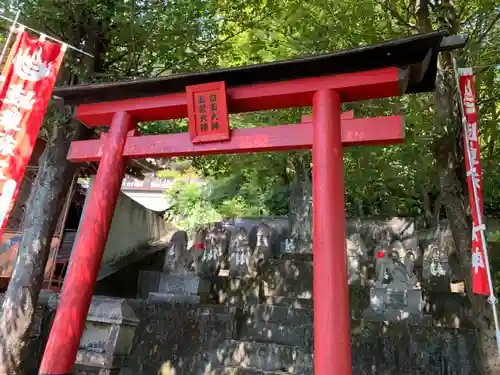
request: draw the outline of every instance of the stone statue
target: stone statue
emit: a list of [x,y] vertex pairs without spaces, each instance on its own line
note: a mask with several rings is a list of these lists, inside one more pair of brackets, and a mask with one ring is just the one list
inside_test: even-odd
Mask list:
[[398,252],[393,249],[390,250],[383,246],[376,248],[376,284],[382,285],[395,284],[401,284],[410,288],[417,287],[418,281],[413,272],[409,272],[408,268],[412,267],[407,267],[400,261]]
[[164,301],[188,303],[199,303],[201,297],[207,294],[202,280],[197,274],[197,254],[202,251],[202,246],[199,246],[206,231],[202,228],[196,233],[195,245],[188,250],[188,237],[186,231],[177,231],[172,235],[169,246],[166,251],[162,272],[146,270],[139,271],[139,284],[138,289],[140,297],[156,301]]
[[430,244],[424,252],[424,258],[422,272],[422,277],[425,283],[434,291],[448,291],[451,279],[450,276],[450,269],[447,255],[442,247],[440,247],[436,244]]
[[251,258],[254,263],[253,266],[257,272],[261,271],[263,266],[267,260],[271,257],[271,252],[272,230],[266,223],[260,223],[252,228],[249,235],[249,245],[252,252]]
[[205,227],[200,227],[196,229],[196,230],[192,240],[188,246],[189,250],[190,257],[192,260],[191,268],[195,271],[196,274],[199,274],[201,264],[200,261],[201,257],[204,247],[204,240],[206,236],[207,231]]
[[[411,242],[409,241],[403,242],[396,240],[391,243],[391,253],[397,257],[397,260],[403,264],[410,275],[414,274],[414,270],[415,262],[419,259],[421,254],[420,250],[418,246],[418,241]],[[407,246],[404,245],[405,242]]]
[[449,291],[450,283],[453,278],[460,280],[460,269],[454,270],[454,264],[450,260],[456,252],[451,230],[447,227],[428,230],[422,234],[423,239],[422,242],[424,251],[423,252],[422,277],[423,281],[430,290],[444,292]]
[[230,261],[229,274],[232,276],[238,276],[242,277],[249,276],[253,276],[254,271],[251,259],[251,252],[250,247],[248,241],[248,234],[244,228],[239,228],[233,235],[231,239],[230,252]]
[[194,250],[198,255],[197,270],[198,275],[204,277],[216,275],[218,263],[218,258],[216,255],[217,251],[216,246],[213,246],[213,241],[212,237],[209,232],[208,228],[204,227],[198,230],[195,237]]
[[399,260],[399,245],[394,246],[380,246],[375,250],[376,281],[374,286],[370,291],[370,308],[364,311],[365,318],[380,320],[395,321],[412,317],[417,317],[420,319],[422,311],[422,293],[420,285],[416,277],[413,273],[413,262],[409,256],[409,260],[406,266]]
[[215,223],[208,233],[206,239],[206,250],[209,250],[211,253],[211,257],[216,261],[218,269],[226,269],[228,266],[228,255],[230,240],[230,234],[228,230],[220,223]]
[[348,280],[349,284],[357,283],[362,281],[364,272],[364,264],[368,262],[367,250],[366,246],[359,233],[355,233],[349,237],[346,241],[346,246],[348,266]]
[[188,258],[187,249],[188,237],[186,231],[177,231],[171,236],[170,244],[166,252],[164,265],[163,268],[163,272],[172,273],[177,273],[182,272],[188,270],[190,266]]

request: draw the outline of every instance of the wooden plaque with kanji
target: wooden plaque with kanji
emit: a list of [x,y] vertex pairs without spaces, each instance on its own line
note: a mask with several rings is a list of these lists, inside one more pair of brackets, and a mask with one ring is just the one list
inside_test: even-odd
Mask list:
[[206,143],[211,142],[226,141],[230,139],[230,133],[226,94],[225,82],[215,82],[206,84],[187,86],[186,90],[187,94],[188,117],[189,125],[189,132],[193,143]]

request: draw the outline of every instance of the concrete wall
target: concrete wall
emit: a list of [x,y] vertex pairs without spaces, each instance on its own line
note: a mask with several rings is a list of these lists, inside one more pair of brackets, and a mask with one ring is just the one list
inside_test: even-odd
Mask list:
[[174,184],[175,180],[173,178],[165,179],[156,177],[153,175],[147,175],[142,181],[129,176],[125,177],[122,183],[122,192],[142,205],[149,209],[160,212],[164,211],[172,204],[165,199],[165,191]]
[[162,212],[169,208],[171,204],[166,198],[163,192],[164,191],[145,190],[137,190],[123,189],[122,187],[122,193],[123,193],[135,201],[147,208],[154,211]]
[[[136,261],[141,258],[141,251],[146,256],[150,250],[154,251],[155,247],[151,246],[158,242],[168,242],[171,235],[175,232],[175,228],[163,220],[159,214],[146,208],[124,194],[120,193],[112,221],[111,227],[107,241],[99,274],[98,279],[101,279],[113,273],[122,268],[132,261]],[[85,216],[88,201],[92,187],[93,177],[89,186],[80,224]]]
[[103,259],[103,263],[112,264],[119,261],[128,255],[134,250],[146,245],[150,242],[165,238],[169,233],[166,222],[156,212],[149,210],[121,192],[119,197],[113,218],[110,233],[106,245]]

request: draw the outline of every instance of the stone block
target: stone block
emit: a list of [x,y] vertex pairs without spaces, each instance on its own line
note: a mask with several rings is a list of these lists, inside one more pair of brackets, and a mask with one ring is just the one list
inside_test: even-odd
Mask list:
[[297,309],[313,309],[313,299],[291,298],[287,297],[275,296],[272,297],[266,297],[263,302],[267,305],[281,306],[283,307]]
[[182,304],[200,304],[200,296],[196,295],[177,294],[167,293],[154,292],[150,292],[148,296],[148,301],[153,302],[179,303]]
[[[210,372],[209,375],[266,375],[285,375],[288,373],[278,372],[272,372],[262,371],[254,369],[248,368],[226,367],[222,369],[217,369],[216,372]],[[313,375],[313,371],[311,367],[309,371],[301,372],[301,375]]]
[[312,309],[305,309],[307,308],[298,309],[285,306],[273,305],[258,304],[256,305],[251,305],[247,310],[247,322],[250,323],[280,322],[289,325],[299,325],[312,324],[313,320],[313,313]]
[[364,312],[363,316],[369,319],[374,320],[395,321],[408,320],[406,319],[414,320],[422,317],[422,309],[423,305],[422,292],[421,290],[392,290],[388,288],[375,288],[370,289],[370,307]]
[[228,280],[227,297],[226,301],[229,306],[237,307],[236,306],[242,307],[247,305],[250,303],[257,303],[260,301],[261,293],[261,283],[259,279],[249,278],[244,278],[230,277]]
[[282,345],[271,343],[265,343],[231,340],[226,340],[216,351],[206,368],[205,373],[212,374],[220,374],[219,369],[229,367],[238,367],[249,368],[264,372],[273,372],[293,374],[303,374],[301,370],[303,366],[312,365],[312,357],[299,348],[291,346]]
[[192,295],[197,295],[201,284],[200,281],[200,277],[196,276],[185,276],[166,274],[162,274],[160,278],[160,282],[158,288],[158,292],[163,293],[179,294]]
[[176,274],[153,271],[141,271],[139,277],[139,294],[141,298],[160,301],[182,302],[187,301],[194,304],[196,300],[201,301],[206,300],[210,290],[211,281],[202,279],[198,276],[191,274]]
[[123,366],[124,362],[130,354],[134,338],[135,329],[139,322],[132,309],[124,299],[94,296],[89,311],[87,318],[84,332],[81,339],[76,359],[75,366],[79,371],[104,375],[113,374]]
[[270,260],[266,270],[262,273],[263,287],[263,292],[264,296],[269,297],[277,296],[293,298],[301,298],[303,299],[312,298],[313,290],[313,263],[311,262],[292,260]]
[[284,345],[294,346],[302,348],[305,352],[312,353],[313,339],[313,327],[312,323],[300,325],[293,325],[285,324],[288,322],[249,322],[247,321],[242,330],[239,339],[247,341],[255,341],[263,343],[274,343]]

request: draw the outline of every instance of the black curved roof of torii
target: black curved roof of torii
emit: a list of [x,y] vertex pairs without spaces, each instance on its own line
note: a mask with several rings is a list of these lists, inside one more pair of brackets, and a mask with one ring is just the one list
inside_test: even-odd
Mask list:
[[[303,78],[358,72],[389,67],[398,67],[404,70],[409,69],[409,79],[402,93],[413,93],[433,91],[435,87],[435,78],[437,70],[437,57],[440,50],[447,49],[441,45],[446,34],[440,31],[394,39],[376,44],[332,53],[273,62],[197,73],[178,74],[155,78],[135,79],[109,83],[55,87],[53,92],[54,96],[63,98],[66,105],[85,104],[163,95],[185,91],[186,86],[221,81],[225,81],[227,88],[255,84],[285,81]],[[466,39],[448,49],[463,47]]]

